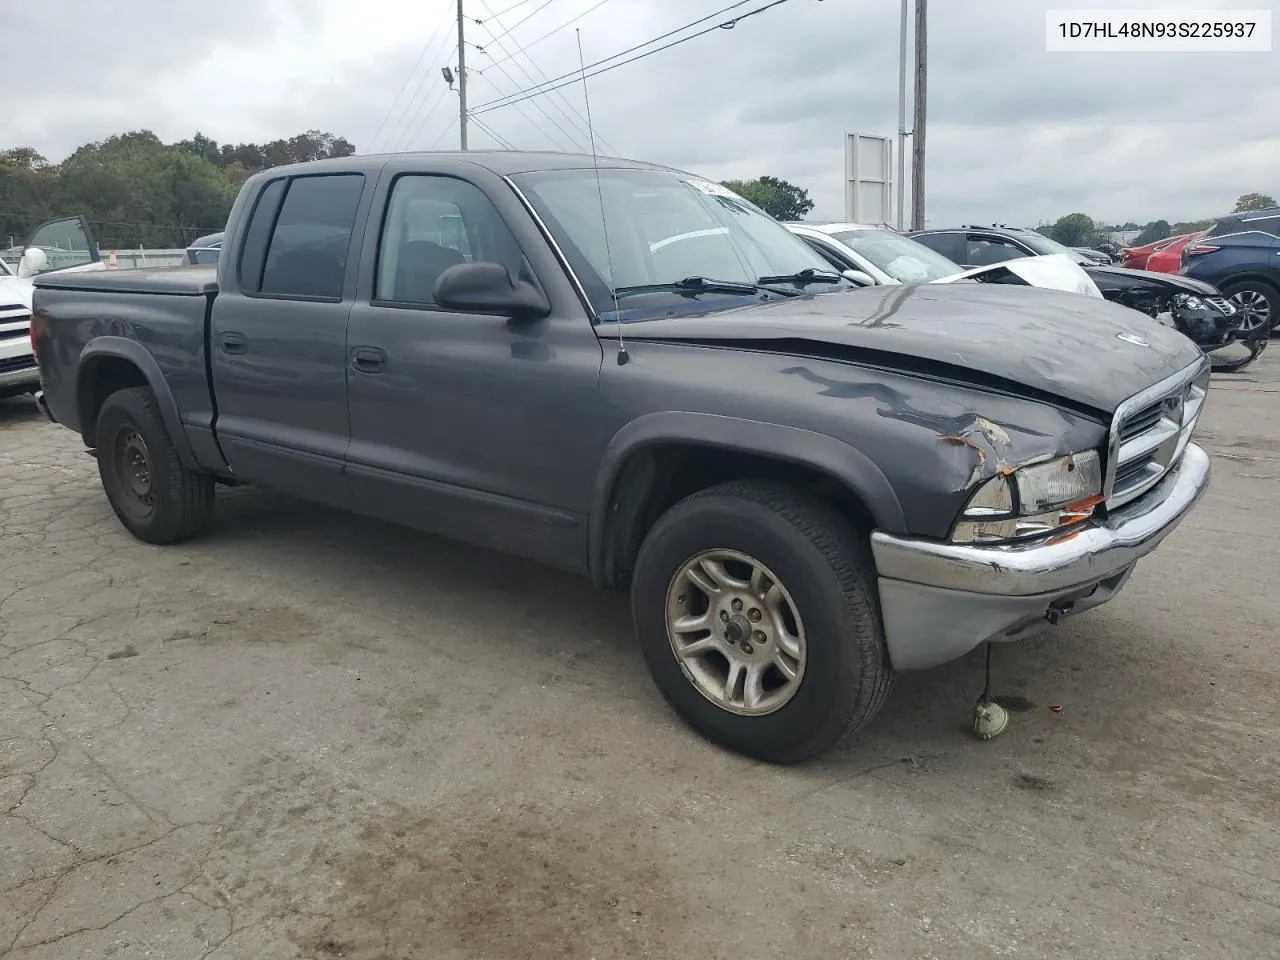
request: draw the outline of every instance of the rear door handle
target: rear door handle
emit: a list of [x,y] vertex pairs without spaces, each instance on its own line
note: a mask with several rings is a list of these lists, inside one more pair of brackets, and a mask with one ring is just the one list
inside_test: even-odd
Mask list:
[[374,373],[380,372],[384,369],[387,359],[387,354],[382,349],[371,347],[356,347],[351,351],[352,367],[359,372]]
[[236,332],[225,332],[219,335],[218,343],[219,347],[224,353],[238,355],[246,354],[248,350],[248,341],[244,335]]

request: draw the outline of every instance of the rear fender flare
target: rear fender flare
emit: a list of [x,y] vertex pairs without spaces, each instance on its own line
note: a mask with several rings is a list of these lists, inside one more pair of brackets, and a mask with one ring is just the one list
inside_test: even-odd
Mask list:
[[103,336],[91,340],[82,350],[77,368],[76,401],[82,439],[91,448],[95,446],[96,418],[88,415],[86,388],[99,365],[106,359],[124,359],[138,369],[155,396],[167,430],[183,465],[194,470],[199,468],[182,424],[177,403],[158,363],[149,351],[137,341],[117,336]]
[[843,484],[866,505],[878,529],[900,534],[907,533],[905,514],[895,491],[879,467],[861,451],[837,438],[796,427],[711,414],[673,411],[648,414],[627,423],[612,437],[605,449],[595,487],[588,527],[588,548],[592,580],[600,585],[607,581],[606,560],[609,549],[609,507],[624,467],[638,451],[666,443],[681,443],[717,447],[742,453],[771,457],[821,471]]

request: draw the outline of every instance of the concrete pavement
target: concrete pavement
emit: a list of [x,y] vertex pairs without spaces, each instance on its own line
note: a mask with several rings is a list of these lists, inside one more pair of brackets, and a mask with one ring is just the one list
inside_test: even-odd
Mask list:
[[132,541],[112,516],[77,438],[18,401],[0,406],[0,954],[17,960],[146,957],[263,960],[270,958],[793,958],[1191,958],[1275,956],[1280,927],[1280,351],[1242,375],[1216,378],[1200,438],[1215,455],[1215,480],[1203,504],[1137,572],[1119,599],[1033,642],[997,652],[996,692],[1026,699],[1005,737],[985,745],[967,735],[968,709],[981,688],[981,655],[900,682],[886,709],[860,738],[805,766],[772,769],[716,750],[685,730],[653,690],[631,638],[625,598],[593,592],[585,582],[502,557],[250,490],[222,493],[216,530],[196,542],[162,549]]

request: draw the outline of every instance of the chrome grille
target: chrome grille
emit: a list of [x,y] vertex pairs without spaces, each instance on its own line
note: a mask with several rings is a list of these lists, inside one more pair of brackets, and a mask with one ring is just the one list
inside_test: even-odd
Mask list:
[[1226,315],[1231,315],[1235,313],[1235,307],[1230,301],[1223,297],[1219,296],[1210,296],[1203,298],[1208,304]]
[[36,359],[29,354],[24,356],[4,359],[0,359],[0,373],[12,373],[35,368],[37,365]]
[[0,341],[28,337],[30,325],[30,315],[25,312],[0,317]]
[[1177,462],[1191,438],[1206,398],[1209,386],[1210,368],[1207,361],[1201,361],[1122,402],[1113,419],[1105,487],[1106,502],[1109,508],[1119,507],[1141,496],[1157,484]]

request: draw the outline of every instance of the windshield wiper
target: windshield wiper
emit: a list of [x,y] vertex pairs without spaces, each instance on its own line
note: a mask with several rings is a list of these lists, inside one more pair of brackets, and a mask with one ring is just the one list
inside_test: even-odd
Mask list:
[[788,296],[797,296],[796,291],[780,289],[746,281],[717,280],[699,276],[690,276],[674,282],[623,286],[612,290],[613,296],[620,298],[635,294],[669,291],[694,294],[704,292],[739,294],[755,294],[763,291]]
[[844,281],[844,277],[833,271],[818,270],[813,268],[805,268],[794,274],[760,277],[757,282],[763,284],[791,283],[797,286],[802,286],[809,283],[838,283]]

